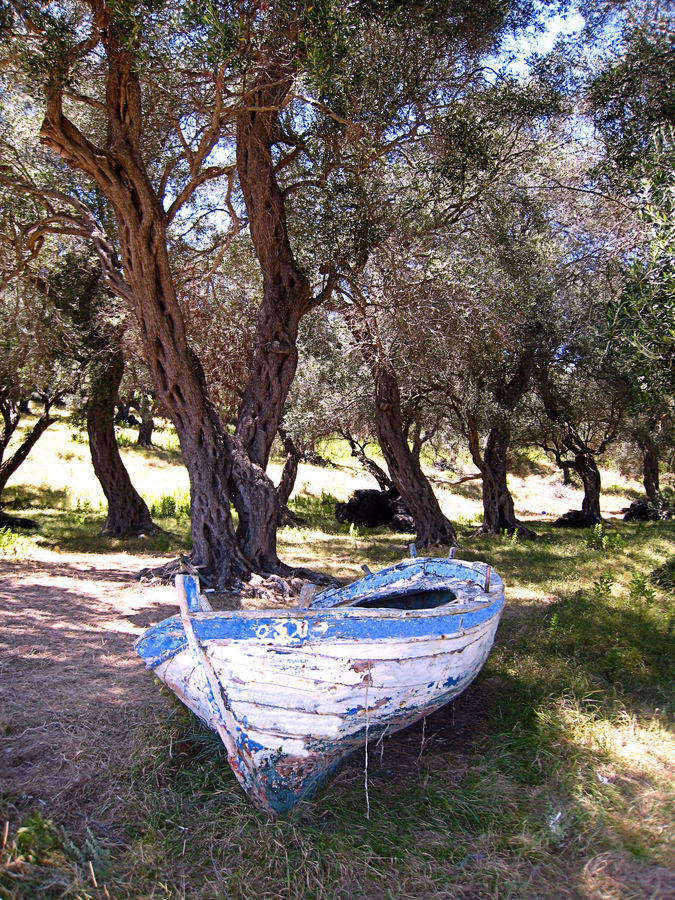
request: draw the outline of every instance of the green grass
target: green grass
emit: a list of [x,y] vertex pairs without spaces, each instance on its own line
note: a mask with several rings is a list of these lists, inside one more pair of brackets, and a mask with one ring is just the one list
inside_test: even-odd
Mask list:
[[[475,683],[449,707],[368,749],[367,800],[364,752],[349,758],[318,794],[287,817],[271,821],[253,809],[237,785],[219,743],[170,694],[148,681],[150,702],[131,717],[125,754],[100,759],[112,789],[95,814],[120,837],[88,832],[72,818],[60,821],[48,807],[12,823],[0,856],[0,899],[62,898],[82,900],[224,900],[386,900],[392,898],[519,900],[589,896],[643,897],[624,873],[638,880],[652,866],[675,866],[675,673],[675,522],[623,523],[587,532],[539,525],[536,541],[519,541],[507,535],[475,539],[470,521],[458,523],[462,558],[490,562],[507,583],[507,605],[492,653]],[[281,556],[341,575],[358,576],[361,562],[376,568],[402,559],[410,536],[342,527],[334,518],[334,495],[304,492],[291,505],[308,524],[280,532]],[[138,549],[138,545],[99,537],[103,510],[74,506],[68,494],[18,486],[9,496],[12,509],[37,519],[41,533],[0,534],[0,556],[40,540],[53,549]],[[150,496],[163,525],[176,535],[165,549],[173,553],[190,545],[184,495],[177,489]],[[612,893],[593,892],[583,880],[588,863],[606,856],[623,864]]]
[[[620,853],[636,867],[675,864],[672,844],[675,689],[674,667],[675,596],[650,580],[654,570],[671,572],[675,527],[669,523],[619,526],[623,546],[593,548],[583,532],[548,529],[536,542],[520,543],[504,536],[476,541],[459,555],[491,562],[505,578],[510,600],[493,650],[477,682],[451,706],[369,750],[367,817],[363,752],[348,760],[319,794],[286,817],[271,822],[252,808],[234,781],[219,742],[171,698],[171,717],[160,709],[130,734],[129,757],[110,771],[120,786],[115,821],[123,827],[127,849],[101,843],[102,877],[114,898],[286,898],[457,897],[532,898],[567,896],[556,892],[599,853]],[[28,867],[36,880],[28,885],[0,879],[0,897],[29,898],[51,878],[68,882],[62,897],[100,897],[74,851],[80,840],[58,831],[55,845]],[[377,540],[358,538],[360,556],[375,566],[383,551]],[[613,572],[612,588],[600,598],[594,586],[607,565]],[[325,496],[303,506],[306,513],[330,505]],[[12,859],[28,858],[13,836],[10,849]],[[335,534],[329,540],[348,545],[353,537]]]

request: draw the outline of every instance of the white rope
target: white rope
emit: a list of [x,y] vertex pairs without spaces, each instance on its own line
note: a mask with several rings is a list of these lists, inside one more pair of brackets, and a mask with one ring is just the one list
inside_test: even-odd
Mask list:
[[365,687],[366,725],[365,746],[364,781],[366,805],[366,819],[370,819],[370,808],[368,784],[368,765],[369,761],[368,752],[369,724],[369,707],[368,690],[371,679],[370,670],[366,678]]
[[417,762],[420,763],[422,759],[424,751],[425,741],[426,715],[423,719],[422,735],[421,742],[420,750]]

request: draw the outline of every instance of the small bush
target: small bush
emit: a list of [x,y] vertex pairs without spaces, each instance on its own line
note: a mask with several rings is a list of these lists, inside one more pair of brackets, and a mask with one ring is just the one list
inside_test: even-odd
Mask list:
[[611,595],[612,588],[615,581],[614,574],[611,569],[605,569],[601,574],[593,586],[593,593],[597,600],[607,600]]
[[187,491],[179,492],[172,494],[164,494],[159,498],[148,503],[152,518],[174,518],[178,522],[190,517],[190,497]]
[[647,576],[641,573],[636,572],[632,577],[629,587],[629,594],[631,601],[635,601],[644,600],[649,603],[654,602],[654,589],[648,583]]
[[326,521],[332,522],[334,518],[335,505],[339,502],[335,496],[322,490],[321,495],[317,496],[309,493],[298,493],[290,502],[289,506],[296,514],[302,518],[308,519],[313,522]]
[[623,550],[626,545],[622,537],[616,533],[608,533],[602,523],[598,523],[593,528],[586,530],[584,539],[587,548],[601,552],[609,552],[613,550]]
[[59,846],[58,834],[51,820],[43,820],[40,814],[36,812],[26,818],[23,825],[18,830],[15,843],[17,852],[26,860],[35,863],[39,863],[45,855]]
[[23,555],[26,545],[26,538],[13,532],[9,527],[0,528],[0,555],[5,556],[11,556],[15,557]]

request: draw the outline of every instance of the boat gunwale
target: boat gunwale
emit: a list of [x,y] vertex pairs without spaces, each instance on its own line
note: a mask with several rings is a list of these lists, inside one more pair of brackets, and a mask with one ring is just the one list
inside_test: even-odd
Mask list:
[[[460,623],[459,627],[444,634],[440,630],[434,633],[408,636],[406,640],[411,643],[433,640],[460,632],[467,633],[500,613],[505,601],[503,580],[494,572],[488,591],[482,590],[474,597],[465,601],[456,598],[436,607],[416,609],[402,609],[387,607],[363,607],[350,603],[313,607],[270,607],[258,609],[234,609],[190,612],[190,618],[196,625],[212,622],[254,622],[258,619],[261,626],[274,622],[283,627],[284,622],[307,622],[310,629],[316,620],[332,621],[415,622],[420,624],[427,619],[430,625],[436,619],[456,620],[458,616],[467,617],[480,613],[486,614],[476,623]],[[184,628],[179,614],[175,614],[153,625],[137,638],[134,644],[149,670],[155,668],[184,649],[187,638],[160,652],[145,656],[139,648],[145,642],[171,628]],[[242,643],[253,643],[279,650],[291,650],[299,645],[290,645],[280,638],[255,636],[225,635],[208,636],[203,634],[199,637],[201,642]],[[331,589],[330,594],[366,582],[376,580],[378,576],[396,574],[417,567],[423,572],[427,562],[442,564],[447,561],[443,558],[417,557],[402,562],[361,579],[342,589]],[[453,583],[467,580],[456,575],[433,576],[437,583],[430,589],[452,591]],[[485,573],[485,564],[451,560],[450,565],[478,574]],[[386,586],[387,593],[399,592],[402,578],[390,578]],[[302,639],[302,645],[312,644],[317,639],[307,636]],[[365,598],[378,596],[375,591],[363,591]],[[378,644],[389,639],[385,637],[377,637]],[[350,642],[353,638],[339,638],[335,640]],[[367,643],[370,638],[364,637],[359,643]],[[425,590],[416,584],[415,589]]]
[[[496,616],[500,616],[505,602],[503,591],[491,601],[460,605],[453,602],[444,606],[426,610],[383,610],[395,614],[385,617],[394,621],[431,619],[444,617],[450,619],[479,612],[491,612],[479,621],[465,625],[463,620],[455,631],[439,632],[420,635],[411,635],[405,639],[408,644],[423,643],[461,634],[465,635],[483,626]],[[284,619],[289,621],[306,620],[308,611],[310,619],[325,618],[328,612],[334,619],[382,619],[381,610],[338,607],[332,609],[302,610],[294,609],[232,610],[192,613],[190,618],[198,623],[222,620],[257,620]],[[224,645],[232,643],[255,644],[283,652],[296,650],[299,645],[289,645],[272,637],[265,639],[252,636],[243,637],[237,636],[228,637],[217,635],[210,637],[200,634],[200,641],[205,645],[211,642],[218,642]],[[187,640],[185,636],[178,645],[166,649],[149,660],[141,653],[147,668],[152,670],[187,648]],[[183,628],[180,616],[176,614],[163,620],[150,628],[136,640],[134,646],[140,654],[139,646],[145,639],[170,626]],[[358,642],[362,646],[370,642],[382,644],[387,640],[394,642],[400,638],[364,638]],[[336,638],[335,643],[354,643],[352,638]],[[306,647],[315,643],[311,638],[305,638],[300,646]]]

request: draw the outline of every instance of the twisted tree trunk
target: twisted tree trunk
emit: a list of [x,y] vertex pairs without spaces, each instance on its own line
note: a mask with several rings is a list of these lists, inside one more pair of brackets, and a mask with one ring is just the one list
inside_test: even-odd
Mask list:
[[[357,442],[349,432],[343,430],[342,435],[348,442],[352,456],[358,460],[361,464],[375,479],[381,491],[386,491],[392,488],[393,484],[391,479],[383,469],[373,460],[366,455],[365,448]],[[416,457],[419,461],[419,452]],[[412,457],[415,458],[415,453]]]
[[280,509],[284,509],[287,505],[296,482],[299,462],[302,457],[301,451],[297,447],[291,437],[283,427],[279,427],[279,432],[286,455],[285,461],[277,491],[278,500]]
[[111,203],[116,219],[124,269],[133,296],[144,348],[157,395],[176,427],[190,480],[193,562],[212,572],[217,586],[223,586],[234,577],[247,577],[260,560],[248,560],[238,546],[230,512],[230,485],[234,479],[253,481],[267,477],[251,463],[225,429],[206,390],[203,369],[187,343],[183,318],[178,304],[167,252],[167,216],[148,176],[141,152],[141,96],[136,57],[101,3],[97,8],[107,60],[106,84],[107,148],[95,147],[62,112],[62,87],[55,81],[51,81],[41,135],[43,142],[60,154],[68,164],[83,171],[93,179]]
[[152,436],[154,428],[153,409],[153,404],[152,399],[147,393],[142,393],[140,402],[139,409],[141,417],[141,423],[137,443],[140,446],[147,448],[152,447]]
[[653,439],[649,434],[645,434],[638,439],[638,443],[642,454],[643,466],[643,482],[647,498],[651,503],[658,504],[661,499],[659,473],[659,458],[658,449]]
[[409,447],[402,419],[399,387],[395,372],[384,359],[375,331],[371,330],[366,311],[351,305],[342,307],[342,314],[346,323],[357,342],[373,378],[375,390],[375,421],[378,438],[393,484],[414,520],[416,529],[416,542],[422,546],[441,544],[449,546],[458,546],[457,536],[452,525],[443,513],[429,481],[422,471],[419,460]]
[[582,503],[582,518],[583,524],[589,527],[602,522],[600,507],[601,485],[601,476],[593,455],[586,452],[577,452],[575,456],[574,468],[581,478],[584,489],[584,495]]
[[10,478],[26,460],[31,450],[50,425],[55,421],[51,414],[51,408],[54,398],[43,397],[43,412],[33,426],[24,436],[10,457],[5,458],[4,454],[17,427],[21,418],[20,409],[20,400],[14,400],[9,396],[0,396],[0,415],[2,419],[2,429],[0,429],[0,498]]
[[86,422],[93,468],[108,501],[108,515],[100,533],[113,536],[151,534],[156,530],[146,503],[134,488],[121,458],[115,437],[114,424],[115,398],[123,373],[123,359],[121,351],[112,351],[96,368],[92,375],[89,395],[86,406]]
[[404,432],[401,414],[398,383],[393,372],[382,366],[378,366],[372,371],[375,382],[376,424],[379,440],[393,483],[414,520],[416,528],[416,541],[419,545],[444,544],[450,546],[458,546],[457,536],[452,525],[442,512],[430,483],[422,471],[419,461],[410,450]]
[[510,441],[510,430],[505,422],[497,423],[490,429],[483,454],[480,453],[478,433],[470,421],[469,426],[470,435],[469,444],[473,461],[480,470],[482,478],[483,523],[477,534],[496,535],[504,530],[510,534],[517,532],[522,537],[534,537],[534,533],[520,522],[516,517],[513,499],[507,484],[507,454]]
[[[248,379],[240,405],[235,436],[253,463],[266,469],[273,441],[278,431],[285,402],[296,371],[298,357],[297,342],[299,321],[313,303],[310,284],[297,265],[290,245],[283,195],[276,177],[272,148],[278,137],[278,111],[285,101],[292,83],[292,73],[271,65],[259,78],[237,120],[237,168],[249,220],[252,239],[263,277],[263,292]],[[280,518],[277,495],[269,482],[261,478],[235,478],[232,485],[234,503],[239,515],[238,537],[244,554],[250,559],[276,568],[280,566],[276,553],[276,530]]]

